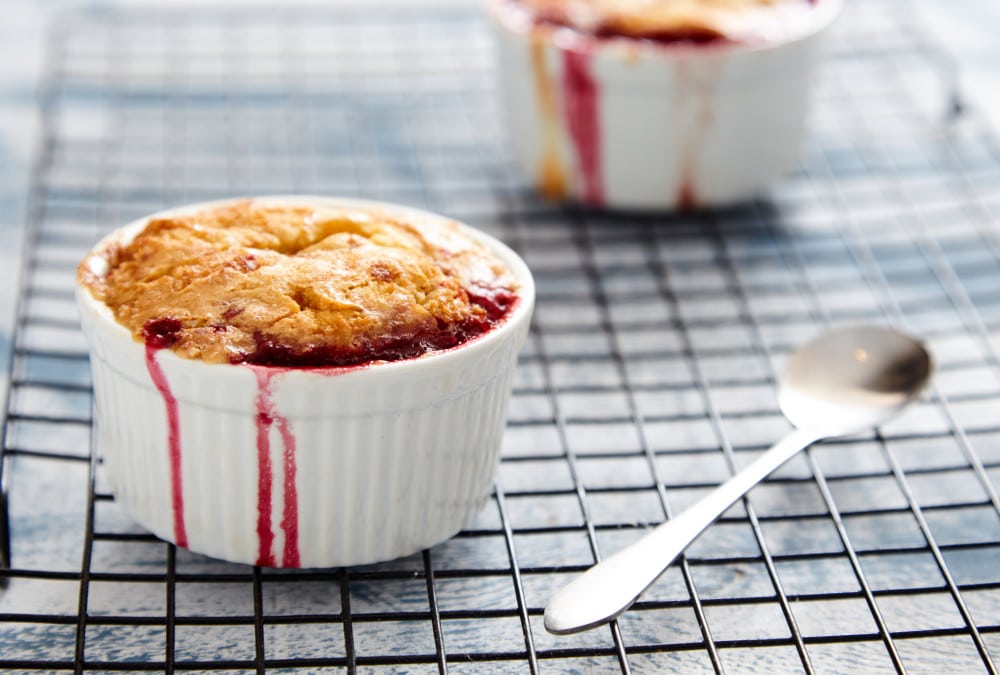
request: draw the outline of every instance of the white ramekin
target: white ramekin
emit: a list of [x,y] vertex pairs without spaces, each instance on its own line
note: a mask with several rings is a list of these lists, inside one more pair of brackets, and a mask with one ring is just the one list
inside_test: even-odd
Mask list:
[[754,197],[797,163],[804,135],[810,86],[815,79],[823,36],[841,9],[841,0],[817,0],[809,22],[792,37],[760,44],[714,43],[700,45],[658,44],[623,38],[595,38],[564,28],[535,24],[509,0],[485,0],[496,37],[502,96],[516,161],[543,195],[601,207],[629,209],[683,209],[725,205]]
[[[324,567],[370,563],[407,555],[447,539],[467,525],[490,497],[517,355],[527,333],[534,302],[533,278],[521,258],[495,239],[464,225],[462,231],[491,250],[507,265],[518,285],[518,302],[503,323],[478,338],[457,347],[408,360],[341,369],[293,369],[207,363],[181,357],[166,348],[152,353],[154,365],[147,364],[148,352],[84,286],[76,287],[82,325],[90,350],[97,419],[97,440],[116,499],[138,522],[159,537],[203,554],[234,562],[283,567]],[[445,220],[439,216],[387,204],[316,197],[267,197],[268,201],[380,211],[412,218]],[[97,253],[112,240],[128,241],[146,225],[148,217],[118,230],[97,245],[88,260],[100,266]],[[151,218],[219,206],[222,201],[154,214]],[[157,369],[166,382],[153,382]]]

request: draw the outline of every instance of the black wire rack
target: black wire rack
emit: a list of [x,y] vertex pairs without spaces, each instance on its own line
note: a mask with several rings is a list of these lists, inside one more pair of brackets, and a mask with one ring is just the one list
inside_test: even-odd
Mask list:
[[[40,147],[34,175],[2,449],[5,509],[0,599],[0,667],[11,671],[440,672],[997,672],[1000,634],[1000,143],[956,92],[948,56],[926,41],[905,2],[852,2],[835,32],[813,108],[810,143],[800,168],[760,201],[736,209],[680,215],[611,214],[549,204],[535,198],[511,165],[497,98],[489,30],[477,7],[452,5],[274,10],[83,10],[59,17],[48,36]],[[89,366],[72,299],[75,264],[102,233],[162,207],[228,195],[314,193],[382,199],[427,208],[467,221],[512,243],[533,267],[539,292],[536,320],[520,361],[495,497],[471,529],[428,551],[384,564],[348,569],[279,571],[221,563],[160,542],[130,522],[110,496],[92,439]],[[541,622],[546,599],[569,578],[697,499],[789,430],[774,401],[775,378],[793,347],[833,323],[897,324],[925,338],[938,366],[933,385],[919,404],[875,433],[814,446],[732,508],[617,622],[576,636],[549,636]]]

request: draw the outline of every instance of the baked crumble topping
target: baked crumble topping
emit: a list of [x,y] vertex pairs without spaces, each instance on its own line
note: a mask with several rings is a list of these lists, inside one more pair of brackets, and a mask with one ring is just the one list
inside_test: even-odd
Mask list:
[[155,348],[169,348],[183,356],[210,362],[305,367],[340,366],[407,358],[457,345],[482,334],[501,321],[516,301],[516,287],[500,259],[461,232],[456,223],[371,210],[283,204],[261,200],[249,200],[189,214],[151,220],[131,242],[109,244],[79,265],[78,278],[136,338]]

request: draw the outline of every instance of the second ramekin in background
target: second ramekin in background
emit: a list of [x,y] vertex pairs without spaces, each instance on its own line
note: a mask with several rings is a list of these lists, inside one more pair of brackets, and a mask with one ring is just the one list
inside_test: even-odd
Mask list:
[[817,74],[821,39],[840,10],[841,0],[802,0],[809,10],[801,26],[783,38],[752,41],[673,42],[593,35],[538,19],[517,0],[485,0],[496,35],[503,99],[516,161],[543,195],[601,207],[632,209],[685,209],[725,205],[754,197],[797,163],[804,134],[809,92]]

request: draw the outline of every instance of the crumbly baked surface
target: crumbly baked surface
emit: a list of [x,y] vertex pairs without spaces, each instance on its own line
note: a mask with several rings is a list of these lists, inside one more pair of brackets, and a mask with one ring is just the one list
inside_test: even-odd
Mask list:
[[768,39],[781,37],[794,31],[817,0],[511,0],[542,22],[567,26],[580,31],[601,36],[620,36],[646,38],[663,41],[711,40],[718,39],[740,41],[757,38]]
[[501,260],[460,232],[457,223],[382,213],[246,201],[184,216],[153,220],[130,243],[109,245],[81,264],[77,274],[81,283],[110,308],[118,322],[152,347],[169,347],[182,356],[217,363],[251,363],[281,366],[337,366],[414,357],[428,351],[452,347],[486,331],[502,319],[516,299],[516,287]]

